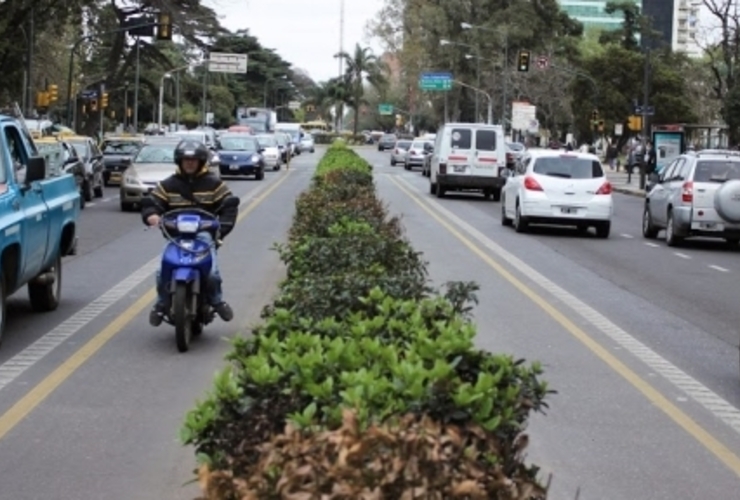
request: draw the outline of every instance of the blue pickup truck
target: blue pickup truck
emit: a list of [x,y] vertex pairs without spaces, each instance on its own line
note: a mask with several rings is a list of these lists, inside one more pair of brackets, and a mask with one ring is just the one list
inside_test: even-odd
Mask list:
[[41,157],[27,129],[13,117],[0,115],[0,342],[7,324],[7,297],[27,284],[31,307],[36,311],[50,311],[56,309],[60,298],[62,273],[62,257],[76,253],[76,231],[80,208],[80,195],[74,177],[66,172],[47,169],[45,158]]

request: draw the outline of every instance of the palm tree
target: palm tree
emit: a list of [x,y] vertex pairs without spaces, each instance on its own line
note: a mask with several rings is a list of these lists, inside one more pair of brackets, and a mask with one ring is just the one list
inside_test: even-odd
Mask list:
[[307,103],[315,107],[322,119],[329,114],[332,108],[336,109],[335,128],[339,122],[339,117],[343,115],[344,106],[349,102],[347,81],[345,77],[341,78],[335,78],[322,82],[313,89],[307,101]]
[[339,54],[344,60],[346,65],[345,84],[347,88],[348,105],[354,110],[353,134],[357,136],[358,130],[361,105],[367,104],[364,95],[366,82],[381,93],[385,89],[387,82],[384,73],[384,65],[372,52],[371,47],[363,47],[357,44],[352,54],[345,52]]

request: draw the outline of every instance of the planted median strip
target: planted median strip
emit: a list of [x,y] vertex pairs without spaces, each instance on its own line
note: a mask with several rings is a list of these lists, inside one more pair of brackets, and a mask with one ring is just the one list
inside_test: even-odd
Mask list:
[[358,498],[375,491],[375,498],[397,499],[414,489],[448,498],[544,499],[545,489],[536,480],[537,467],[522,462],[527,439],[523,432],[531,412],[543,409],[548,390],[538,365],[478,350],[474,344],[476,329],[469,315],[477,287],[474,283],[448,283],[442,291],[429,287],[425,262],[405,238],[399,219],[390,217],[376,193],[370,166],[343,143],[336,143],[323,156],[310,188],[299,197],[288,243],[277,247],[288,271],[273,304],[265,308],[262,322],[249,338],[238,338],[228,356],[229,364],[217,377],[211,394],[187,415],[181,434],[185,444],[194,445],[202,464],[199,474],[205,498],[217,500],[288,498]]

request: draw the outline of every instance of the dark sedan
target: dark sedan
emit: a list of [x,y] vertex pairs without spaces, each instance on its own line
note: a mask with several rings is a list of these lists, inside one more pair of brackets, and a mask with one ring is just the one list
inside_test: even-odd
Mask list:
[[394,134],[384,134],[378,142],[378,151],[382,151],[394,149],[395,145],[399,138]]
[[107,186],[120,184],[123,173],[130,164],[133,157],[136,156],[144,141],[144,136],[124,136],[122,137],[109,137],[104,140],[101,148],[103,155],[104,165],[105,169],[103,173],[104,183]]
[[218,152],[220,159],[220,172],[222,176],[255,176],[256,180],[263,180],[265,168],[264,160],[261,154],[262,150],[255,136],[243,134],[229,134],[220,136],[218,142]]

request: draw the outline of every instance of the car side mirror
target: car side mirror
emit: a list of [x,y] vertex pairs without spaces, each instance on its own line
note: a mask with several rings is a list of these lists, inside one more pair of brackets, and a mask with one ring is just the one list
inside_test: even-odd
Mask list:
[[25,180],[25,186],[30,186],[34,182],[45,179],[46,175],[46,162],[44,158],[40,156],[28,158]]

